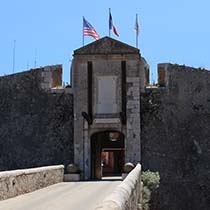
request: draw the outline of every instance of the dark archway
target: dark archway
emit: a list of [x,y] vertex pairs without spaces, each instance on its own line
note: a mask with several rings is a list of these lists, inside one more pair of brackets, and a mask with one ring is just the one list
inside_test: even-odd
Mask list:
[[102,132],[94,133],[91,137],[91,177],[94,179],[100,179],[105,176],[117,176],[121,175],[123,166],[124,164],[124,136],[121,132],[117,131],[106,131]]

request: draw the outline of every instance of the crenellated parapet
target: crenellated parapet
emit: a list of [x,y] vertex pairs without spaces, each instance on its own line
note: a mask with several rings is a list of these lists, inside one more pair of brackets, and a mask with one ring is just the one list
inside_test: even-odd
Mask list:
[[0,77],[0,84],[3,83],[7,86],[15,84],[16,87],[23,85],[27,86],[28,83],[29,87],[29,88],[33,86],[33,88],[37,87],[46,90],[48,90],[52,88],[61,88],[62,86],[62,65],[58,64],[60,65],[56,65],[46,66],[25,71],[13,74]]
[[158,64],[158,87],[165,87],[171,89],[173,89],[177,87],[185,87],[187,86],[191,88],[198,83],[205,83],[209,81],[210,75],[210,71],[202,68],[196,68],[183,65],[174,64],[168,63],[162,63]]

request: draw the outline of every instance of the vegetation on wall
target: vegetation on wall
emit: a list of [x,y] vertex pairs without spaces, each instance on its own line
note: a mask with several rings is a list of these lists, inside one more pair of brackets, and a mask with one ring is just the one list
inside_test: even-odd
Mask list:
[[160,180],[160,176],[158,172],[152,172],[148,170],[142,173],[142,179],[143,185],[142,200],[141,209],[144,210],[149,210],[150,208],[150,202],[152,193],[159,187]]

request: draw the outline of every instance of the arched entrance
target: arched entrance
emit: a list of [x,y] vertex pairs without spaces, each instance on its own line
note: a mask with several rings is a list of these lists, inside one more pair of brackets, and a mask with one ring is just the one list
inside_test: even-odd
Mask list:
[[94,133],[91,137],[91,177],[94,179],[101,179],[102,177],[109,176],[117,176],[121,175],[123,166],[124,164],[124,136],[121,132],[117,131],[104,131],[106,132],[102,132]]

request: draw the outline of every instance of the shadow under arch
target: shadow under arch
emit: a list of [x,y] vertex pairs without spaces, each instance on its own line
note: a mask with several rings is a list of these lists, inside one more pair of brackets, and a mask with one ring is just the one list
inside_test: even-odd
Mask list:
[[125,150],[124,135],[122,132],[114,130],[105,130],[107,131],[97,132],[91,135],[91,175],[92,179],[102,179],[102,177],[115,176],[121,176],[122,171],[124,163],[124,156]]

